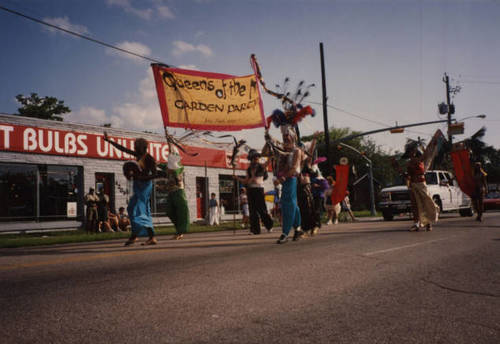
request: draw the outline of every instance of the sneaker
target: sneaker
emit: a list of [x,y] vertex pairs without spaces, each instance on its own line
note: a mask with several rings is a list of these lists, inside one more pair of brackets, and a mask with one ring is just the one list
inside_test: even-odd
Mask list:
[[317,235],[319,231],[319,227],[314,227],[312,231],[311,232],[311,236],[313,236]]
[[143,245],[156,245],[157,243],[157,239],[153,237],[153,238],[148,239],[147,241],[142,244]]
[[272,233],[273,232],[273,228],[269,228],[271,229],[268,229],[268,233]]
[[173,239],[175,240],[179,240],[183,239],[183,234],[176,234]]
[[411,227],[410,227],[409,231],[411,232],[415,231],[419,231],[419,225],[417,224],[415,224]]
[[298,229],[295,229],[293,237],[293,241],[297,241],[301,239],[303,236],[304,238],[304,230],[303,232],[300,228],[296,228]]
[[432,226],[430,223],[426,225],[426,231],[432,231]]
[[338,219],[335,219],[334,224],[337,225],[338,223]]
[[288,241],[288,237],[284,234],[281,234],[281,235],[277,241],[276,243],[279,244],[283,244],[287,242]]
[[331,225],[332,223],[331,219],[330,221],[329,219],[326,223],[326,225]]
[[136,238],[132,238],[134,239],[129,239],[125,242],[124,246],[129,246],[137,242],[139,240]]

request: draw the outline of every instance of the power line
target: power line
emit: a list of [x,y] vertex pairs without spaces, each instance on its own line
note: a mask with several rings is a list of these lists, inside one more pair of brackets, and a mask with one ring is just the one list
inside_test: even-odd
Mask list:
[[159,60],[149,57],[132,52],[104,42],[78,33],[49,23],[44,21],[13,10],[0,5],[0,9],[10,13],[24,18],[53,28],[75,36],[107,47],[113,49],[120,51],[124,53],[128,54],[156,63],[166,64]]
[[466,83],[482,84],[499,85],[500,83],[500,81],[494,81],[476,80],[472,80],[462,79],[461,82]]
[[[327,107],[329,107],[335,110],[366,121],[369,122],[376,124],[381,125],[385,127],[391,127],[388,124],[381,122],[369,119],[365,117],[343,109],[327,104]],[[413,130],[407,130],[408,132],[412,132],[412,133],[424,135],[431,136],[431,134],[426,133]],[[307,101],[303,101],[306,103],[314,104],[318,105],[322,105],[323,104],[319,102]]]

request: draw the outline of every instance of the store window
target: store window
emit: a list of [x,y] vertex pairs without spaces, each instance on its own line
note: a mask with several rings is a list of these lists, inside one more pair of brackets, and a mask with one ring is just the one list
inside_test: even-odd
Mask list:
[[0,221],[30,220],[34,220],[36,216],[36,189],[37,171],[38,169],[36,165],[13,164],[7,164],[1,163],[0,168]]
[[83,177],[83,171],[82,167],[49,165],[17,164],[8,164],[0,163],[0,194],[6,196],[0,198],[0,221],[27,221],[31,220],[40,221],[75,219],[82,220],[83,208],[83,197],[82,193]]
[[68,218],[68,208],[73,204],[82,203],[79,198],[80,194],[83,190],[81,188],[82,173],[80,172],[81,168],[70,166],[39,165],[39,188],[40,210],[40,220],[56,220]]
[[232,175],[219,175],[219,196],[220,204],[224,206],[226,213],[238,213],[240,209],[239,194],[239,187],[240,185],[238,181],[234,180]]
[[153,197],[151,198],[152,206],[152,216],[166,216],[168,191],[167,193],[167,179],[158,179],[154,181],[154,188]]

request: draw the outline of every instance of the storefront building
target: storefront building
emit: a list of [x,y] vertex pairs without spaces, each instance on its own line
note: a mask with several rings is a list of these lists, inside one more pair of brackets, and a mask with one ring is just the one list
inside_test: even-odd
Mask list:
[[[149,152],[159,163],[168,161],[168,146],[162,135],[64,122],[50,121],[11,115],[0,115],[0,232],[52,229],[79,228],[83,225],[85,211],[84,196],[91,187],[97,190],[103,189],[110,199],[110,208],[117,211],[121,207],[126,207],[132,191],[132,184],[124,178],[122,171],[123,161],[133,159],[129,155],[121,152],[103,140],[104,129],[114,141],[133,150],[134,139],[142,137],[149,141]],[[211,192],[225,205],[226,214],[239,213],[239,185],[233,181],[233,170],[229,165],[229,152],[208,147],[188,146],[187,151],[199,153],[194,157],[181,153],[183,163],[185,167],[185,188],[192,222],[205,219],[207,206]],[[154,183],[151,205],[155,224],[170,223],[165,214],[166,204],[165,181],[159,178]],[[248,162],[244,157],[238,157],[235,171],[237,175],[244,176]],[[270,177],[265,184],[266,191],[273,188]]]

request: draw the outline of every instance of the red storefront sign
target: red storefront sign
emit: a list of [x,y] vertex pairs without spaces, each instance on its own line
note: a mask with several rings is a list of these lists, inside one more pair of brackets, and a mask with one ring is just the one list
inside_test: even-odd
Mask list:
[[[104,135],[72,131],[68,131],[49,128],[33,127],[0,123],[0,151],[55,155],[62,156],[116,160],[130,160],[135,158],[120,151],[104,140]],[[194,157],[180,152],[183,164],[187,166],[203,166],[221,168],[232,168],[229,164],[230,158],[227,152],[223,150],[200,147],[187,146],[186,150],[191,153],[197,152],[199,154]],[[159,162],[167,162],[168,154],[168,143],[159,141],[149,141],[148,152]],[[134,149],[134,138],[110,136],[110,139],[132,150]],[[248,163],[247,157],[238,157],[236,169],[247,169]]]

